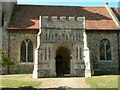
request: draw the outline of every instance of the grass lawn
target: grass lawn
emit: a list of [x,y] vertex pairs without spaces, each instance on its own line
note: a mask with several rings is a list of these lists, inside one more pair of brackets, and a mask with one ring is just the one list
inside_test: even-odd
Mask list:
[[36,88],[40,87],[41,83],[42,82],[38,79],[34,79],[32,78],[32,74],[17,74],[13,75],[0,75],[0,80],[2,81],[2,85],[0,85],[0,88],[21,88],[19,87],[23,88],[21,87],[32,88]]
[[[32,74],[16,74],[12,75],[0,75],[0,83],[2,80],[2,85],[0,85],[0,88],[29,88],[27,89],[32,88],[40,88],[41,86],[41,79],[34,79],[32,78]],[[117,75],[105,75],[103,76],[93,76],[89,78],[83,78],[86,80],[87,84],[88,84],[92,87],[90,88],[118,88],[118,86],[120,84],[120,74],[119,76]],[[118,85],[118,80],[119,82],[119,83]]]
[[120,89],[120,84],[119,86],[120,82],[120,75],[104,75],[100,76],[95,76],[88,78],[86,78],[87,85],[88,83],[91,87],[92,88],[118,88],[119,87]]

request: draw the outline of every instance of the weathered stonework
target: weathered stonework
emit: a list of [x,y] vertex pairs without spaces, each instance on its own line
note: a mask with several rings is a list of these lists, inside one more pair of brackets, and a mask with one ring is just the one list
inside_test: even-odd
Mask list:
[[[40,20],[40,30],[31,30],[27,30],[22,28],[22,30],[11,29],[7,31],[6,28],[8,27],[11,17],[13,9],[15,2],[5,2],[1,3],[0,1],[0,21],[4,20],[3,23],[4,24],[2,27],[2,22],[0,22],[0,49],[4,49],[9,55],[10,53],[11,60],[15,62],[15,66],[11,67],[10,69],[11,73],[32,73],[33,70],[33,76],[34,78],[43,77],[52,77],[57,76],[56,67],[56,63],[57,59],[55,58],[61,53],[66,53],[64,54],[60,54],[66,57],[70,60],[68,64],[70,69],[70,76],[81,76],[90,77],[93,72],[91,74],[91,71],[117,71],[119,66],[120,69],[120,34],[119,30],[114,30],[116,28],[110,24],[110,25],[113,30],[110,30],[106,27],[109,30],[101,30],[103,29],[98,30],[95,28],[97,30],[84,30],[86,29],[85,25],[85,19],[84,17],[67,17],[63,16],[58,19],[58,17],[56,16],[49,17],[47,16]],[[25,62],[27,63],[21,63],[20,60],[20,53],[21,43],[27,39],[31,40],[33,44],[34,54],[33,62],[31,63]],[[110,41],[111,49],[111,60],[100,60],[100,41],[103,39],[107,39]],[[88,13],[88,15],[93,15],[89,17],[85,17],[91,20],[90,22],[94,21],[94,20],[98,23],[97,20],[91,18],[94,14]],[[4,71],[0,73],[1,74],[5,74],[7,69],[0,67],[0,71]],[[101,16],[102,14],[96,18],[104,21],[105,17],[109,17],[110,20],[110,16],[105,16],[103,19]],[[99,24],[95,24],[95,27],[99,28],[102,24],[100,22],[100,26],[97,26]],[[116,15],[111,15],[112,18],[115,23],[115,17],[112,17]],[[94,25],[91,23],[90,24],[91,27],[94,28]],[[118,23],[116,24],[119,28],[119,21],[117,20]],[[2,15],[3,14],[3,12],[5,14],[3,19]],[[63,51],[59,51],[62,47]],[[89,55],[89,49],[90,51],[90,58]],[[89,26],[89,22],[86,26]],[[89,21],[89,20],[86,20],[88,23]],[[14,16],[12,19],[13,19],[14,22]],[[18,20],[17,24],[20,21]],[[109,13],[110,13],[108,9],[107,9]],[[62,14],[60,15],[64,15],[66,14]],[[9,42],[9,38],[10,36],[10,40]],[[74,13],[73,16],[75,16]],[[22,18],[21,15],[20,18]],[[7,52],[10,51],[9,53]]]
[[13,9],[13,8],[17,1],[9,2],[5,2],[6,1],[4,0],[4,2],[1,2],[0,1],[1,5],[0,4],[2,14],[4,14],[4,17],[2,17],[3,19],[2,23],[3,21],[2,32],[2,49],[6,51],[7,53],[8,50],[8,46],[7,48],[8,42],[8,32],[6,31],[6,27],[7,28],[10,21]]
[[[16,1],[12,2],[7,2],[4,0],[4,2],[0,2],[0,49],[4,50],[7,54],[8,52],[8,31],[7,33],[6,29],[8,26],[12,13],[14,5],[15,3],[16,5]],[[5,71],[5,67],[2,67],[1,71],[2,71],[0,74],[4,74],[5,73],[4,69]],[[4,14],[4,17],[2,17],[2,14]],[[2,27],[2,23],[3,21],[3,25]]]
[[10,31],[10,57],[13,59],[11,60],[15,62],[15,66],[13,67],[12,67],[11,71],[12,69],[11,73],[32,73],[33,67],[33,63],[35,62],[28,63],[30,62],[26,63],[21,63],[20,60],[20,48],[23,41],[27,39],[31,40],[33,44],[33,49],[35,49],[36,45],[36,41],[37,29],[36,31],[30,30],[32,31],[21,30],[23,31]]
[[[90,57],[91,65],[93,69],[93,70],[97,71],[101,70],[108,70],[117,71],[118,69],[118,48],[117,37],[117,33],[113,31],[95,31],[87,31],[88,46],[90,50]],[[11,42],[11,46],[10,51],[11,55],[10,55],[13,61],[14,60],[16,63],[16,65],[13,69],[12,67],[12,72],[15,73],[31,73],[33,69],[33,63],[23,63],[25,64],[20,63],[20,46],[22,41],[26,39],[29,39],[33,41],[34,43],[34,49],[35,49],[37,44],[36,43],[37,39],[36,41],[37,35],[37,31],[11,31],[10,35],[11,39],[10,44]],[[44,42],[45,43],[41,44],[43,48],[47,47],[47,46],[51,47],[52,50],[51,55],[50,61],[52,61],[51,63],[48,63],[49,60],[45,60],[46,65],[48,64],[49,65],[44,67],[47,69],[48,68],[53,68],[54,66],[54,69],[50,69],[54,71],[50,75],[45,73],[43,73],[49,76],[52,76],[55,71],[55,60],[56,50],[60,47],[65,47],[69,49],[73,54],[73,58],[75,58],[76,53],[74,51],[76,50],[72,49],[73,46],[77,46],[81,47],[80,44],[81,46],[83,42],[74,44],[72,41],[70,44],[62,43],[61,42],[52,44],[51,42],[47,43],[48,42]],[[111,48],[112,60],[108,61],[106,61],[100,60],[99,52],[100,54],[99,48],[100,40],[104,39],[105,38],[106,38],[110,40],[111,44]],[[76,70],[71,69],[71,71],[73,74],[73,76],[75,76]],[[42,41],[44,41],[45,37],[41,37],[42,39]],[[81,63],[81,59],[79,62],[75,62],[77,63]],[[25,67],[30,67],[28,68],[27,68],[24,70]],[[75,61],[72,59],[71,62]],[[53,30],[49,31],[52,32],[53,32]],[[15,50],[14,52],[11,50]],[[75,66],[70,66],[73,67]],[[80,75],[83,76],[85,75]],[[72,57],[72,53],[71,56]],[[75,67],[77,67],[76,65]],[[84,68],[84,65],[83,66]]]
[[[0,9],[0,49],[2,49],[2,24],[1,26],[2,22],[2,13]],[[0,63],[0,71],[2,71],[2,66]],[[3,72],[0,72],[0,76],[2,73]],[[1,57],[0,59],[1,60]],[[1,61],[0,62],[1,63]]]
[[[8,53],[8,34],[4,27],[2,27],[1,33],[2,37],[1,35],[2,38],[1,43],[2,47],[0,49],[5,51],[7,55]],[[6,72],[6,68],[2,66],[2,68],[1,72],[2,70],[1,74],[5,74]]]
[[0,50],[2,47],[2,11],[0,9]]
[[[118,48],[117,33],[114,31],[87,31],[88,41],[88,46],[90,50],[91,63],[93,63],[93,68],[95,71],[99,71],[99,70],[103,71],[108,70],[113,71],[117,71],[119,66],[118,65]],[[109,40],[111,45],[111,55],[112,59],[110,60],[100,60],[100,42],[102,39],[106,39],[105,38]]]
[[[33,78],[44,77],[53,77],[57,75],[58,74],[56,68],[58,67],[56,66],[57,62],[56,60],[57,54],[57,50],[60,48],[65,48],[69,50],[70,52],[70,60],[68,64],[70,69],[70,76],[81,76],[90,77],[91,75],[90,63],[89,58],[89,49],[87,48],[87,44],[85,30],[85,18],[79,17],[78,17],[76,21],[74,17],[69,17],[69,20],[66,20],[66,17],[60,17],[60,20],[57,20],[57,17],[51,17],[51,19],[52,20],[48,21],[48,17],[40,17],[40,19],[41,23],[39,32],[37,38],[37,47],[35,51],[35,61],[34,65]],[[65,54],[68,54],[66,53],[62,52]],[[60,52],[59,55],[61,54]]]

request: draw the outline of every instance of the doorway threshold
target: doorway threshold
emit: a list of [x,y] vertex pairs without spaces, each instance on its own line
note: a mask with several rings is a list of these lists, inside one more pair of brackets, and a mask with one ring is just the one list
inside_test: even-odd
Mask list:
[[58,74],[57,77],[70,77],[70,74]]

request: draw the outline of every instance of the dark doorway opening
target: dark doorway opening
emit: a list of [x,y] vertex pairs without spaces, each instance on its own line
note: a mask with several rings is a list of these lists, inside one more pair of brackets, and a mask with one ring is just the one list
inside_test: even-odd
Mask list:
[[56,59],[55,57],[56,61],[56,70],[57,76],[64,76],[68,74],[70,74],[70,53],[69,49],[68,49],[64,47],[60,47],[60,49],[59,47],[56,53]]

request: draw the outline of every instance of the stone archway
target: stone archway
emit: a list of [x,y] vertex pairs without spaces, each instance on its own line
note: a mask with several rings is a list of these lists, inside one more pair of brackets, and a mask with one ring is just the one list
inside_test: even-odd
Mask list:
[[55,57],[56,61],[56,70],[57,76],[61,75],[64,76],[66,74],[70,74],[70,50],[68,48],[64,47],[61,47],[57,49],[56,54],[56,59]]

